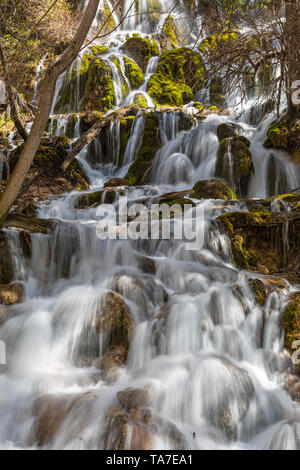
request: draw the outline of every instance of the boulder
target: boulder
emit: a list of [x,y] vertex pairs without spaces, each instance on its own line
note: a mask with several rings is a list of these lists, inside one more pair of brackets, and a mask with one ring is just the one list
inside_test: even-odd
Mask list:
[[145,80],[144,74],[140,68],[133,60],[128,57],[124,57],[125,73],[129,81],[132,88],[140,88],[144,82]]
[[240,127],[238,125],[231,123],[223,123],[218,126],[217,132],[218,138],[220,142],[225,139],[239,136]]
[[0,285],[0,304],[7,306],[16,304],[20,303],[24,301],[24,290],[23,285],[17,282],[13,282],[13,283],[6,285]]
[[112,367],[117,367],[126,362],[130,344],[130,340],[134,325],[129,309],[122,296],[110,290],[105,296],[100,305],[97,313],[95,326],[97,334],[102,334],[103,338],[103,344],[104,356],[102,360],[102,367],[107,371]]
[[148,83],[148,92],[156,104],[160,105],[181,106],[194,100],[195,95],[202,87],[206,79],[206,73],[204,63],[200,54],[187,48],[177,48],[163,53],[160,58],[157,69],[157,73],[152,75]]
[[122,49],[132,57],[141,70],[145,73],[150,59],[155,56],[159,56],[159,50],[157,42],[152,40],[148,38],[144,38],[137,36],[133,36],[126,41]]
[[110,178],[109,180],[104,183],[104,188],[111,188],[115,187],[128,186],[128,180],[127,180],[123,178]]
[[193,192],[191,196],[198,199],[212,199],[231,200],[236,200],[236,195],[232,189],[228,185],[221,181],[215,179],[211,179],[207,180],[200,181],[195,184],[193,188]]
[[218,150],[216,168],[215,172],[216,176],[222,178],[232,186],[240,197],[247,195],[248,187],[253,170],[252,155],[249,149],[250,143],[246,138],[241,136],[242,137],[227,138],[222,140]]

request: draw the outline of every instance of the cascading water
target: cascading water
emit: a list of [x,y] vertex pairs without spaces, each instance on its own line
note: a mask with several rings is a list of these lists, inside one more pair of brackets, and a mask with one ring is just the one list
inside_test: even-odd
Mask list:
[[[229,240],[215,225],[216,217],[229,211],[246,209],[242,202],[196,201],[205,211],[204,229],[206,242],[201,250],[186,251],[182,240],[102,240],[97,237],[97,207],[81,208],[77,205],[82,192],[75,191],[38,207],[38,218],[55,221],[50,234],[31,234],[31,257],[24,257],[18,231],[7,230],[14,256],[15,280],[24,283],[26,300],[10,310],[10,316],[0,324],[0,337],[7,345],[7,363],[0,376],[0,448],[114,449],[116,429],[112,411],[118,407],[118,393],[130,388],[148,390],[150,397],[147,408],[152,414],[150,449],[300,449],[300,409],[283,387],[292,369],[290,356],[284,350],[284,339],[280,320],[287,296],[295,288],[287,283],[284,290],[270,293],[264,308],[258,304],[249,285],[250,273],[238,269],[231,264]],[[129,203],[144,201],[149,204],[168,191],[190,188],[198,180],[214,177],[218,146],[217,128],[220,124],[235,121],[232,116],[209,115],[200,125],[196,120],[189,130],[180,128],[181,114],[161,111],[159,125],[160,147],[156,153],[147,186],[125,189]],[[120,121],[113,119],[109,127],[106,155],[97,138],[77,156],[90,180],[92,193],[103,189],[104,182],[113,176],[123,177],[137,157],[145,129],[145,114],[141,111],[134,117],[121,166],[120,161]],[[282,190],[291,190],[300,185],[300,174],[294,165],[284,160],[280,151],[265,150],[262,145],[271,116],[257,127],[236,120],[250,140],[255,172],[250,183],[248,197],[268,197]],[[108,294],[113,292],[129,307],[132,329],[127,362],[114,370],[111,377],[106,376],[102,364],[109,339],[97,326]],[[139,11],[125,21],[122,27],[126,32],[151,27],[145,17],[149,1],[138,1]],[[125,103],[121,90],[119,67],[109,59],[117,53],[113,46],[105,58],[112,67],[118,107]],[[124,448],[135,448],[136,430],[134,421],[128,424]],[[49,132],[58,135],[66,132],[66,118],[59,117],[55,132],[50,125]],[[156,71],[158,58],[154,58],[148,65],[146,80]],[[156,265],[154,270],[141,269],[141,260],[148,259]],[[268,173],[273,169],[279,181],[268,184]],[[76,90],[74,112],[80,112],[80,97]],[[278,201],[272,204],[273,212],[287,209]],[[80,119],[77,115],[74,138],[79,137]],[[53,113],[64,78],[58,82]],[[122,71],[122,54],[118,48],[119,62]],[[144,85],[135,92],[147,93]],[[133,3],[124,1],[125,10]],[[113,204],[121,206],[119,198]],[[127,311],[122,303],[124,316]]]

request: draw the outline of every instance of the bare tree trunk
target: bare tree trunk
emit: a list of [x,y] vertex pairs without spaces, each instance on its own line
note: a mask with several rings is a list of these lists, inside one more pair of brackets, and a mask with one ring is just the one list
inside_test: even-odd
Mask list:
[[51,108],[54,95],[56,82],[59,77],[72,63],[76,58],[85,40],[97,12],[100,0],[90,0],[85,11],[76,35],[67,49],[61,57],[57,61],[50,65],[46,72],[39,91],[39,103],[37,112],[29,135],[17,164],[12,174],[7,187],[0,199],[0,225],[2,224],[9,211],[20,191],[40,144],[44,132],[46,128]]
[[0,41],[0,61],[2,66],[7,93],[8,101],[10,108],[11,117],[19,134],[24,141],[27,141],[28,135],[19,117],[16,103],[16,99],[15,95],[13,91],[12,84],[9,72],[6,63],[2,47],[1,40]]
[[287,56],[287,90],[288,112],[288,116],[291,120],[297,117],[300,111],[299,107],[300,106],[293,102],[293,90],[292,86],[295,81],[300,80],[300,51],[299,47],[300,29],[300,0],[286,0],[286,32]]

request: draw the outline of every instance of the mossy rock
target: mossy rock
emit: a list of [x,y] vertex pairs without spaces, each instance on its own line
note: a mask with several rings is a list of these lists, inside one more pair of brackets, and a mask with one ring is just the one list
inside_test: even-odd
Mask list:
[[[282,325],[285,331],[285,346],[292,355],[296,351],[292,347],[294,342],[300,340],[300,294],[298,293],[293,295],[290,301],[285,309],[283,313],[282,320]],[[299,371],[300,373],[300,368],[298,365]]]
[[160,140],[158,131],[159,127],[159,117],[158,113],[147,113],[145,117],[144,133],[141,145],[135,161],[130,167],[126,176],[124,177],[129,181],[130,185],[144,184],[147,180],[147,178],[152,167],[153,161],[160,144]]
[[96,207],[102,204],[112,204],[115,202],[117,195],[115,190],[109,188],[89,193],[85,193],[80,195],[76,201],[75,207],[78,209],[83,209],[89,207]]
[[98,23],[99,27],[97,32],[101,33],[101,35],[107,35],[112,32],[117,25],[115,24],[114,17],[107,1],[108,0],[104,0],[102,4],[102,8],[98,11],[97,15]]
[[182,209],[185,205],[197,206],[196,205],[191,199],[187,198],[187,197],[190,193],[189,189],[188,191],[184,191],[178,192],[167,193],[163,195],[159,198],[159,205],[161,205],[165,204],[169,206],[175,205],[179,205]]
[[235,137],[233,138],[227,138],[222,140],[218,150],[216,168],[215,172],[216,176],[222,178],[232,186],[239,196],[247,196],[249,182],[254,169],[252,161],[252,154],[249,149],[250,142],[244,137]]
[[[82,59],[75,61],[65,75],[54,110],[54,114],[63,114],[75,112],[79,112],[81,109],[76,109],[85,96],[86,88],[89,78],[91,81],[90,68],[92,68],[91,74],[100,73],[98,65],[94,70],[93,63],[109,50],[106,46],[91,46],[83,56]],[[88,110],[99,109],[99,106],[94,108]],[[107,70],[103,69],[103,73],[105,74]]]
[[193,100],[194,94],[202,88],[206,78],[206,73],[203,61],[200,54],[188,48],[181,48],[168,51],[162,54],[158,64],[157,73],[153,74],[148,83],[148,92],[157,105],[181,106]]
[[144,82],[145,79],[144,74],[140,68],[133,60],[128,57],[124,57],[125,73],[129,81],[132,88],[140,88]]
[[238,136],[239,136],[240,126],[237,125],[232,123],[223,123],[218,126],[217,132],[218,138],[220,142],[224,140],[225,139],[232,138]]
[[146,69],[150,59],[155,56],[159,56],[159,50],[157,42],[148,38],[144,38],[138,37],[133,36],[127,40],[122,49],[132,57],[141,70],[145,73]]
[[123,178],[119,178],[115,177],[117,178],[111,178],[107,181],[105,182],[104,187],[104,188],[108,188],[124,186],[128,186],[128,180],[127,180]]
[[292,121],[288,121],[284,119],[273,123],[268,130],[266,139],[263,145],[267,148],[281,149],[286,150],[289,154],[290,158],[295,164],[300,165],[300,120],[296,119]]
[[178,40],[178,34],[175,22],[173,17],[172,16],[168,16],[164,24],[163,31],[162,30],[163,33],[167,38],[169,42],[171,47],[174,48],[178,46],[179,45]]
[[82,110],[87,111],[96,110],[105,112],[113,108],[116,104],[116,97],[114,89],[112,69],[107,60],[98,58],[89,66],[87,80],[82,103]]
[[220,225],[228,235],[231,241],[233,258],[236,264],[241,267],[265,274],[278,274],[284,272],[291,273],[297,269],[300,245],[300,236],[298,231],[300,227],[300,210],[296,210],[288,214],[289,228],[288,232],[289,246],[289,250],[286,249],[286,243],[285,232],[287,217],[286,213],[277,213],[264,211],[260,212],[244,212],[238,211],[220,215],[217,220]]
[[12,281],[13,277],[13,260],[9,243],[7,236],[3,231],[0,231],[0,284],[8,284]]
[[206,180],[200,181],[195,184],[193,188],[193,192],[191,194],[192,197],[198,199],[206,199],[229,200],[236,200],[236,195],[232,189],[227,185],[223,182],[215,179]]
[[142,108],[147,108],[148,106],[147,100],[144,94],[140,93],[137,93],[134,98],[133,103],[133,104],[139,108],[144,109]]

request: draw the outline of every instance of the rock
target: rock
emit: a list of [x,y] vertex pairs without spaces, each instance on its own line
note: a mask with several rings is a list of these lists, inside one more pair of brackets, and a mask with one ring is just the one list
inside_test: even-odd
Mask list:
[[[132,410],[129,414],[120,407],[114,407],[109,410],[105,423],[104,450],[151,450],[154,436],[151,427],[151,412],[147,409]],[[130,437],[128,440],[129,434],[130,429]]]
[[179,44],[178,39],[179,33],[177,29],[176,24],[173,17],[169,15],[166,20],[164,24],[162,32],[166,37],[172,49],[173,48],[178,47]]
[[236,200],[236,195],[232,189],[223,182],[215,179],[206,180],[200,181],[195,184],[193,188],[193,192],[191,196],[198,199],[211,199],[232,200]]
[[111,204],[115,202],[116,198],[116,193],[114,189],[108,188],[106,189],[89,193],[80,194],[76,201],[76,208],[81,209],[89,207],[96,207],[101,204]]
[[[297,274],[299,260],[300,238],[299,234],[300,222],[300,211],[296,210],[288,214],[283,213],[265,212],[233,212],[221,215],[217,219],[218,222],[228,235],[231,241],[233,258],[236,264],[245,269],[250,269],[263,274],[268,274],[293,273]],[[288,227],[287,239],[286,237],[286,227]],[[287,240],[289,244],[289,249],[287,249]]]
[[233,186],[239,196],[247,196],[248,186],[253,170],[252,155],[249,149],[250,142],[244,137],[235,137],[231,138],[223,139],[220,144],[217,156],[216,170],[215,172],[216,176],[225,179],[229,184]]
[[148,107],[148,103],[146,98],[144,94],[140,93],[136,93],[134,97],[133,104],[137,107],[141,109],[146,108]]
[[288,289],[288,283],[281,279],[271,278],[262,277],[264,278],[253,278],[249,279],[249,284],[258,303],[262,306],[264,306],[266,302],[268,297],[271,293],[276,291],[280,292],[284,289]]
[[126,362],[130,344],[130,339],[134,326],[130,311],[122,296],[121,296],[115,292],[109,291],[106,295],[101,304],[97,313],[95,327],[98,334],[101,333],[103,337],[103,349],[105,352],[102,364],[107,370],[110,364],[114,364],[117,366]]
[[120,392],[117,393],[117,398],[121,406],[125,411],[129,412],[133,409],[150,406],[149,405],[151,401],[151,397],[150,392],[144,389],[132,388],[128,388]]
[[240,128],[238,125],[231,123],[223,123],[218,126],[217,132],[218,138],[220,142],[225,139],[239,136],[239,132]]
[[[290,300],[288,304],[283,313],[282,321],[282,325],[285,330],[285,346],[292,355],[296,351],[292,347],[294,341],[300,340],[300,294],[297,293],[292,295]],[[300,366],[299,371],[300,373]]]
[[159,118],[158,113],[147,113],[145,117],[144,131],[141,146],[137,155],[137,157],[130,167],[125,178],[130,181],[128,182],[133,186],[146,183],[152,166],[155,155],[160,146],[160,138],[158,133],[159,125]]
[[140,88],[144,82],[145,80],[144,74],[140,68],[133,60],[128,57],[124,57],[125,73],[130,83],[132,88]]
[[[33,406],[33,414],[35,417],[34,429],[32,438],[33,444],[39,447],[43,447],[51,443],[54,439],[63,423],[71,412],[75,412],[78,406],[78,414],[82,405],[87,406],[88,402],[94,401],[95,397],[89,392],[83,394],[75,395],[64,394],[60,395],[45,395],[36,399]],[[78,438],[78,434],[75,433],[81,431],[77,429],[76,425],[72,431],[74,434],[74,438]]]
[[16,304],[20,303],[24,301],[24,290],[22,284],[15,282],[7,285],[0,285],[0,304],[7,306]]
[[179,205],[182,208],[186,205],[196,206],[196,204],[190,199],[185,196],[190,195],[192,198],[193,196],[194,195],[192,191],[182,191],[180,192],[166,193],[159,198],[159,205],[161,205],[165,204],[169,206],[175,205]]
[[13,277],[13,260],[8,240],[6,234],[2,231],[0,231],[0,284],[8,284],[12,281]]
[[137,253],[136,258],[138,263],[138,267],[145,273],[154,275],[156,272],[156,262],[151,258],[138,254]]
[[123,178],[110,178],[109,180],[105,182],[104,187],[105,188],[110,188],[124,186],[128,186],[128,180],[127,180]]
[[[55,114],[68,113],[78,106],[77,99],[81,103],[81,107],[80,111],[96,111],[105,112],[111,109],[116,103],[116,98],[113,83],[113,79],[112,66],[110,62],[102,57],[108,50],[106,46],[91,46],[83,56],[81,60],[77,61],[70,72],[67,74],[60,91],[60,96],[55,107]],[[123,90],[124,96],[128,93],[128,89],[125,78],[123,76]],[[75,90],[78,85],[79,80],[79,96],[77,97]],[[118,63],[114,64],[119,68]]]
[[162,54],[159,61],[156,73],[152,75],[148,83],[148,92],[156,104],[160,105],[181,106],[189,102],[194,100],[195,93],[201,89],[206,79],[206,73],[203,60],[200,54],[187,48],[180,48],[167,51]]
[[137,36],[133,36],[127,40],[122,49],[129,54],[144,73],[146,72],[147,66],[151,57],[158,56],[159,54],[159,50],[157,42],[149,39],[150,38],[144,38]]
[[283,120],[274,122],[268,130],[267,137],[264,144],[266,148],[282,149],[287,151],[290,155],[294,163],[300,165],[300,151],[299,147],[300,131],[300,120],[296,119],[291,122],[284,119]]

